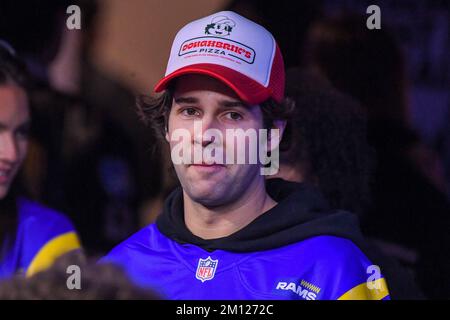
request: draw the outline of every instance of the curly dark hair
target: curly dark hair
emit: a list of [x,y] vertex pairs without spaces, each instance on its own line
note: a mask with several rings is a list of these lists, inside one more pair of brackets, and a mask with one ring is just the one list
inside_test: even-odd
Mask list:
[[292,138],[295,142],[287,152],[281,153],[281,161],[308,171],[306,175],[314,177],[314,182],[320,189],[332,207],[362,214],[370,203],[370,188],[371,178],[374,166],[374,153],[367,141],[366,116],[364,109],[353,99],[337,91],[320,79],[309,73],[293,70],[288,72],[288,83],[287,94],[295,101],[295,111],[292,121]]

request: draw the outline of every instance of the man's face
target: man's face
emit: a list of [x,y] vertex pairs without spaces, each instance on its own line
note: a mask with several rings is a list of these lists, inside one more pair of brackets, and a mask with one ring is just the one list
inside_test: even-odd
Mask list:
[[24,90],[16,86],[10,85],[5,86],[0,86],[0,200],[4,198],[7,194],[11,184],[26,155],[28,142],[28,131],[30,119],[26,94]]
[[[191,138],[186,142],[190,145],[192,154],[195,147],[198,151],[213,146],[221,150],[223,155],[221,164],[214,164],[202,157],[200,163],[195,162],[191,164],[184,162],[180,164],[174,164],[177,175],[184,190],[191,199],[206,206],[211,207],[225,205],[233,202],[244,194],[254,180],[260,178],[260,164],[248,162],[248,149],[244,164],[228,163],[225,158],[234,143],[234,155],[242,151],[236,145],[234,140],[226,141],[227,129],[257,130],[262,129],[263,121],[261,110],[259,106],[246,106],[232,90],[219,81],[207,76],[199,75],[186,75],[177,80],[174,93],[174,97],[168,123],[168,131],[165,138],[169,141],[172,152],[180,142],[173,139],[177,131],[188,131]],[[213,128],[223,136],[223,140],[218,142],[216,137],[208,137],[203,134]],[[197,126],[201,121],[201,127]]]

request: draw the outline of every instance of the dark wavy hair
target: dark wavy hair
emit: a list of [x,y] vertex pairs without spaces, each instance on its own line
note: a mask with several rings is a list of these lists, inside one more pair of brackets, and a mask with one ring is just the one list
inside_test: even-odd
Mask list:
[[374,167],[374,152],[367,141],[366,117],[365,110],[353,99],[337,91],[312,73],[289,70],[288,75],[288,83],[287,94],[295,103],[295,111],[292,121],[292,138],[295,142],[287,152],[281,153],[281,161],[297,167],[306,172],[306,176],[313,177],[314,182],[320,189],[333,208],[343,209],[362,214],[370,203],[370,187],[372,174]]

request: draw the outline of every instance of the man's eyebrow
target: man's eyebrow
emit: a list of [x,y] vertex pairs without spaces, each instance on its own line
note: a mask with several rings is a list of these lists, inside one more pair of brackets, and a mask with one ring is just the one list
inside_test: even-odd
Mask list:
[[[241,101],[237,100],[223,100],[219,102],[219,105],[224,108],[242,107],[246,108],[247,106],[246,104]],[[179,97],[174,99],[176,104],[195,104],[199,102],[199,99],[194,97]]]
[[0,122],[0,130],[3,130],[8,128],[6,125]]
[[227,108],[240,107],[247,108],[247,105],[241,101],[235,100],[224,100],[220,102],[220,104],[221,106]]
[[193,104],[198,103],[198,99],[194,97],[178,97],[180,98],[175,98],[175,103],[178,104]]

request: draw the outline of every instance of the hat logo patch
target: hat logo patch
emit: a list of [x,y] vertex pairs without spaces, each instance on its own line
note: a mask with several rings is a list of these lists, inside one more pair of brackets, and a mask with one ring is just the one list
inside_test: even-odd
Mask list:
[[209,35],[222,36],[229,36],[236,25],[236,23],[232,20],[225,16],[217,16],[212,19],[211,23],[206,26],[205,29],[205,34]]

